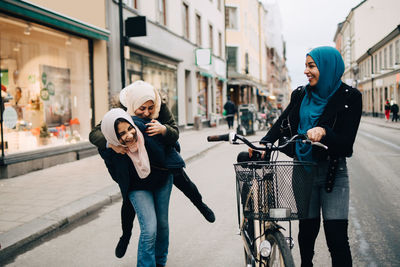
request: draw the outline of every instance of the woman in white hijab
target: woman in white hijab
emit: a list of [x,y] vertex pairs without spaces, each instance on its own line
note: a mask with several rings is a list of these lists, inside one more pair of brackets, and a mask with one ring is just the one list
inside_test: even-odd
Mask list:
[[142,267],[165,266],[167,259],[169,239],[168,212],[169,202],[172,185],[172,177],[163,166],[165,159],[162,146],[158,143],[152,142],[152,138],[145,138],[130,116],[123,109],[111,109],[103,118],[101,125],[101,130],[108,143],[117,146],[122,146],[127,150],[126,154],[119,154],[110,149],[100,152],[112,177],[119,185],[124,199],[130,201],[135,209],[139,222],[141,230],[138,247],[137,265]]
[[[127,108],[128,112],[131,116],[135,116],[147,122],[145,131],[149,136],[160,137],[164,145],[171,147],[176,146],[179,135],[179,130],[174,118],[166,104],[162,102],[159,92],[150,84],[144,81],[138,80],[121,90],[119,97],[120,103]],[[206,219],[211,223],[215,221],[215,216],[213,212],[203,201],[203,199],[196,185],[194,184],[181,166],[175,166],[170,169],[173,175],[173,182],[176,187],[185,194]],[[119,258],[124,257],[131,235],[135,213],[129,201],[123,201],[121,211],[122,234],[115,250],[115,255]],[[101,150],[106,148],[106,141],[100,130],[100,125],[97,125],[91,132],[89,136],[90,142],[95,145]],[[127,153],[127,148],[123,146],[108,143],[108,147],[112,148],[115,152],[123,154]]]

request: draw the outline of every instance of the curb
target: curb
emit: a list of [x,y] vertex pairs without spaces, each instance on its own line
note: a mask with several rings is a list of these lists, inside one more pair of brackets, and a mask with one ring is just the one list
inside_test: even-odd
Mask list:
[[[61,228],[66,226],[92,213],[97,211],[103,207],[119,200],[121,196],[119,188],[117,184],[114,184],[103,189],[97,192],[72,202],[67,205],[56,209],[29,222],[14,228],[0,235],[0,265],[8,262],[16,255],[18,250],[28,246],[39,239],[57,231]],[[203,155],[210,150],[217,147],[223,143],[217,143],[185,158],[185,162],[188,163]]]
[[365,123],[370,124],[386,128],[395,129],[400,130],[400,128],[399,127],[395,127],[390,125],[387,125],[383,124],[370,121],[365,120],[361,122]]

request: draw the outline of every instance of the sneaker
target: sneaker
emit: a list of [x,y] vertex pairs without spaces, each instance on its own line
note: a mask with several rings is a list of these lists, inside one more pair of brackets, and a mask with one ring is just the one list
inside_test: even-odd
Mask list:
[[198,208],[202,215],[204,216],[207,221],[211,223],[215,222],[215,217],[214,213],[206,204],[202,203]]
[[119,241],[116,247],[115,251],[115,255],[117,258],[121,258],[125,255],[129,242],[130,237],[127,238],[127,237],[122,236]]

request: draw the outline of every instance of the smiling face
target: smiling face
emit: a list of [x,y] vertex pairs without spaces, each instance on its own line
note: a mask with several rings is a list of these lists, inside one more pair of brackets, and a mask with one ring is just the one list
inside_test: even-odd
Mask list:
[[119,122],[117,126],[117,135],[120,142],[120,143],[129,147],[130,146],[137,142],[137,135],[136,130],[130,123],[123,121],[124,122]]
[[304,73],[306,75],[310,85],[312,86],[316,86],[318,82],[320,74],[316,64],[311,56],[308,55],[306,58],[305,68]]
[[155,109],[155,105],[153,101],[152,100],[148,100],[148,101],[142,104],[139,108],[134,111],[135,115],[140,118],[148,118],[154,113]]

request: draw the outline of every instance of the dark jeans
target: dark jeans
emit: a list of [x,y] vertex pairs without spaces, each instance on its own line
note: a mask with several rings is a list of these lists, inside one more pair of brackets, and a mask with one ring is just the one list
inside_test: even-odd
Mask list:
[[229,129],[233,128],[234,119],[234,115],[228,115],[226,118],[228,125]]
[[398,114],[399,113],[393,113],[392,118],[392,122],[395,121],[397,122],[399,117]]
[[[190,179],[182,167],[179,169],[171,169],[173,176],[173,182],[176,187],[185,194],[196,207],[199,207],[202,203],[202,197],[196,186]],[[130,237],[136,212],[135,211],[130,201],[128,200],[123,200],[121,211],[121,222],[122,226],[123,236]]]

